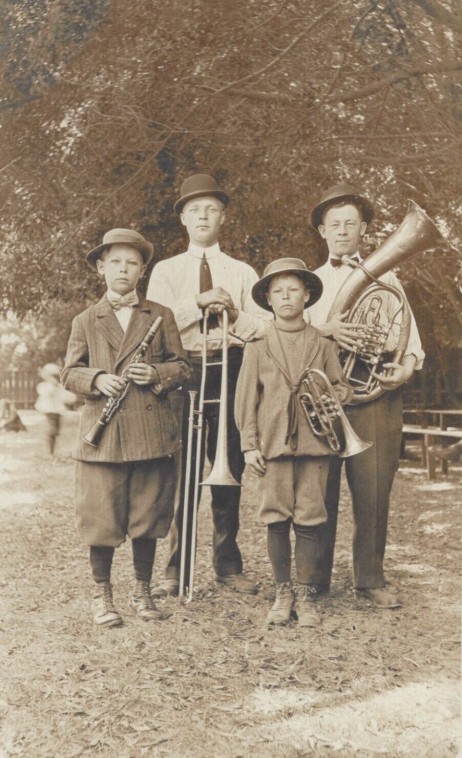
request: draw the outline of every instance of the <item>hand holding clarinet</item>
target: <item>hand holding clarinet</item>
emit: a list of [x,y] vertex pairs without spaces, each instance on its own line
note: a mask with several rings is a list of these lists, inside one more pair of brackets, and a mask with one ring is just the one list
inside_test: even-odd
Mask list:
[[97,447],[106,427],[124,399],[129,390],[131,382],[142,386],[146,386],[152,383],[156,377],[153,367],[143,362],[142,359],[153,340],[163,321],[162,317],[158,317],[151,326],[128,365],[121,376],[105,373],[97,375],[94,383],[96,388],[104,395],[108,397],[106,404],[100,416],[88,434],[83,437],[84,441],[93,447]]

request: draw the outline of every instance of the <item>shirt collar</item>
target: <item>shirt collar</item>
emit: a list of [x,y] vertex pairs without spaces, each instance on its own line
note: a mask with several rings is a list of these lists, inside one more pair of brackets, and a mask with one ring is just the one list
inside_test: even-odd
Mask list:
[[[117,300],[122,296],[118,293],[117,293],[108,287],[106,293],[106,297],[110,300],[111,298],[115,300]],[[128,295],[131,295],[133,292],[137,294],[136,292],[136,288],[134,288],[134,289],[127,293],[125,293],[124,297]]]
[[218,242],[211,246],[206,248],[198,246],[190,242],[188,248],[188,253],[197,258],[202,258],[205,251],[206,256],[206,260],[217,256],[221,251],[220,246]]

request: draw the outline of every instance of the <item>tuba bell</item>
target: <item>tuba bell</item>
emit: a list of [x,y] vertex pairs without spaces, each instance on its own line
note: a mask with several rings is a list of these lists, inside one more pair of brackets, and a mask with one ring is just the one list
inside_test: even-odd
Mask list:
[[[357,324],[359,344],[351,350],[340,349],[340,358],[346,379],[354,391],[352,404],[370,402],[383,394],[384,390],[372,373],[380,372],[383,362],[402,363],[409,338],[411,323],[411,311],[406,297],[402,291],[378,278],[411,257],[434,247],[445,240],[435,225],[423,210],[413,200],[408,200],[408,209],[406,215],[398,228],[363,262],[348,261],[354,268],[338,292],[327,317],[327,322],[337,314],[347,312],[346,322]],[[383,315],[384,297],[382,292],[389,292],[395,299],[396,305],[388,321],[384,323]],[[394,328],[400,329],[392,358],[385,358],[385,347],[389,336]]]

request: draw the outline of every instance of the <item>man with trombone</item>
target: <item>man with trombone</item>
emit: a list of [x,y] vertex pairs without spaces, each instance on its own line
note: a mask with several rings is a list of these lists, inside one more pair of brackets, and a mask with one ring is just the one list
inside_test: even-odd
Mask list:
[[[195,519],[200,493],[199,488],[205,456],[205,447],[200,441],[206,439],[207,457],[212,465],[226,457],[232,479],[219,471],[211,487],[211,503],[213,518],[213,562],[216,581],[236,591],[252,594],[257,592],[256,584],[243,574],[243,561],[237,542],[239,525],[240,483],[245,464],[240,448],[240,437],[234,421],[234,396],[245,342],[262,336],[267,327],[268,315],[253,302],[251,291],[259,277],[252,267],[222,252],[218,241],[229,197],[208,174],[189,176],[182,184],[180,196],[174,208],[188,234],[189,244],[186,252],[159,262],[153,270],[148,288],[148,297],[168,307],[173,311],[183,344],[193,368],[191,379],[183,386],[178,411],[182,421],[182,441],[181,470],[174,521],[171,533],[171,551],[166,571],[166,581],[154,591],[157,596],[177,595],[187,589],[192,593],[195,545]],[[190,406],[198,394],[200,407],[190,413]],[[200,459],[196,466],[197,444],[199,439]],[[226,432],[223,436],[223,417],[225,407]],[[222,383],[226,364],[227,375]]]
[[[346,474],[352,498],[354,526],[353,545],[353,574],[355,593],[384,608],[397,608],[402,604],[395,592],[386,587],[383,569],[390,495],[395,473],[398,467],[402,430],[402,398],[400,388],[423,363],[424,355],[414,318],[400,283],[390,269],[404,259],[431,246],[429,237],[439,233],[417,205],[400,226],[367,260],[364,266],[358,250],[361,239],[374,215],[373,205],[361,192],[345,184],[338,184],[325,191],[311,213],[310,222],[327,244],[329,257],[326,263],[314,271],[323,282],[323,296],[309,311],[310,323],[318,328],[322,335],[334,339],[347,357],[344,368],[347,377],[355,388],[354,404],[346,408],[348,418],[355,432],[362,438],[374,444],[367,451],[346,460]],[[330,585],[336,532],[342,460],[334,457],[331,461],[326,498],[328,520],[324,538],[323,589],[327,591]],[[347,309],[342,303],[342,294],[353,276],[365,279],[365,298],[371,286],[381,286],[356,309],[357,317],[352,318],[353,306]],[[405,332],[407,338],[399,351],[389,345],[394,333],[400,342]],[[353,367],[350,376],[345,367]],[[398,316],[395,323],[392,317],[395,312]],[[384,360],[375,357],[381,353]]]

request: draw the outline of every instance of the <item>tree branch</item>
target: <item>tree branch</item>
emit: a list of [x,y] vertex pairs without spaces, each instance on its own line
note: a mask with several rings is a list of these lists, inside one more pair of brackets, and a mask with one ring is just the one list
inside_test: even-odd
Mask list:
[[275,65],[286,55],[317,25],[327,16],[331,15],[340,5],[345,4],[346,0],[339,0],[330,7],[291,41],[289,45],[285,48],[274,58],[261,68],[239,79],[229,83],[214,91],[213,96],[220,94],[249,80],[259,76],[267,71]]

